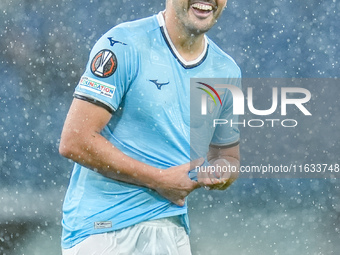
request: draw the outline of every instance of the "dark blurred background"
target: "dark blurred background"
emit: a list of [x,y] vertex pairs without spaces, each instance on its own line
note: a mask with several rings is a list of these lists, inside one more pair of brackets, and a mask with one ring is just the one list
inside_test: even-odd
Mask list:
[[[72,93],[85,67],[90,49],[99,37],[113,26],[122,22],[152,15],[164,9],[165,1],[101,0],[80,1],[38,0],[1,0],[0,7],[0,192],[0,254],[13,255],[60,254],[61,207],[73,163],[58,155],[58,145],[62,126],[72,99]],[[335,0],[290,1],[286,0],[260,1],[229,1],[227,9],[217,24],[208,34],[220,47],[231,55],[239,65],[245,78],[316,78],[307,86],[312,94],[312,101],[308,106],[313,115],[309,118],[294,116],[300,120],[298,127],[288,130],[281,127],[269,128],[241,128],[242,135],[241,148],[243,165],[306,163],[339,164],[340,114],[338,97],[340,90],[337,80],[340,64],[339,39],[340,3]],[[191,237],[193,254],[253,254],[340,254],[340,200],[338,175],[334,173],[322,177],[306,178],[294,178],[290,175],[279,178],[252,178],[248,175],[243,176],[225,192],[211,192],[200,190],[191,195],[189,203],[192,229]],[[258,108],[265,107],[268,100],[261,99],[260,91],[256,99]]]

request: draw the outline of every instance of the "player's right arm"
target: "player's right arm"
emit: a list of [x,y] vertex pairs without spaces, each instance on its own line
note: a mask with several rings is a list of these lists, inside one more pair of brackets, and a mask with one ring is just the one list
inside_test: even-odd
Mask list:
[[59,149],[60,154],[109,178],[120,181],[150,188],[156,191],[161,195],[177,205],[183,206],[185,201],[185,197],[192,191],[199,186],[197,182],[191,180],[188,176],[188,172],[197,165],[201,165],[203,160],[199,160],[164,170],[153,167],[127,156],[100,134],[102,130],[110,120],[111,115],[106,109],[86,101],[80,100],[75,98],[70,108],[63,128]]

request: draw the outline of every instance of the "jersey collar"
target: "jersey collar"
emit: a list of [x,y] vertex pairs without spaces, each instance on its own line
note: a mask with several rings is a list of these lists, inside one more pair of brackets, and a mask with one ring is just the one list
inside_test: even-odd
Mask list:
[[172,42],[165,25],[165,21],[164,18],[163,13],[162,11],[158,13],[157,18],[163,36],[170,50],[174,56],[179,62],[183,67],[187,69],[195,67],[199,65],[204,61],[207,56],[208,50],[208,41],[205,35],[204,36],[205,44],[204,49],[200,56],[196,59],[191,61],[186,61],[179,53]]

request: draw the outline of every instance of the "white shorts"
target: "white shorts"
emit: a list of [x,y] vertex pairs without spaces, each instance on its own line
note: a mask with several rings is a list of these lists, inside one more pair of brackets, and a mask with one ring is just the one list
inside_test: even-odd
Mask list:
[[176,216],[161,219],[148,221],[137,224],[130,227],[115,231],[101,234],[92,235],[80,243],[69,249],[63,249],[62,254],[65,255],[191,255],[191,252],[189,238],[183,226],[181,225],[178,217]]

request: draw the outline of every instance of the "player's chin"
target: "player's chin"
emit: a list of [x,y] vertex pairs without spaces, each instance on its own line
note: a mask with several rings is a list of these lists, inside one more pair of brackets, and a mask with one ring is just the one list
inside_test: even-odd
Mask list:
[[199,34],[208,32],[213,26],[216,23],[214,22],[207,22],[197,21],[193,23],[195,24],[194,25],[192,30],[195,31],[193,32]]
[[209,16],[204,18],[200,18],[195,15],[190,15],[191,25],[192,23],[192,29],[195,30],[202,32],[206,32],[209,31],[212,26],[216,23],[216,19],[213,15],[209,15]]

